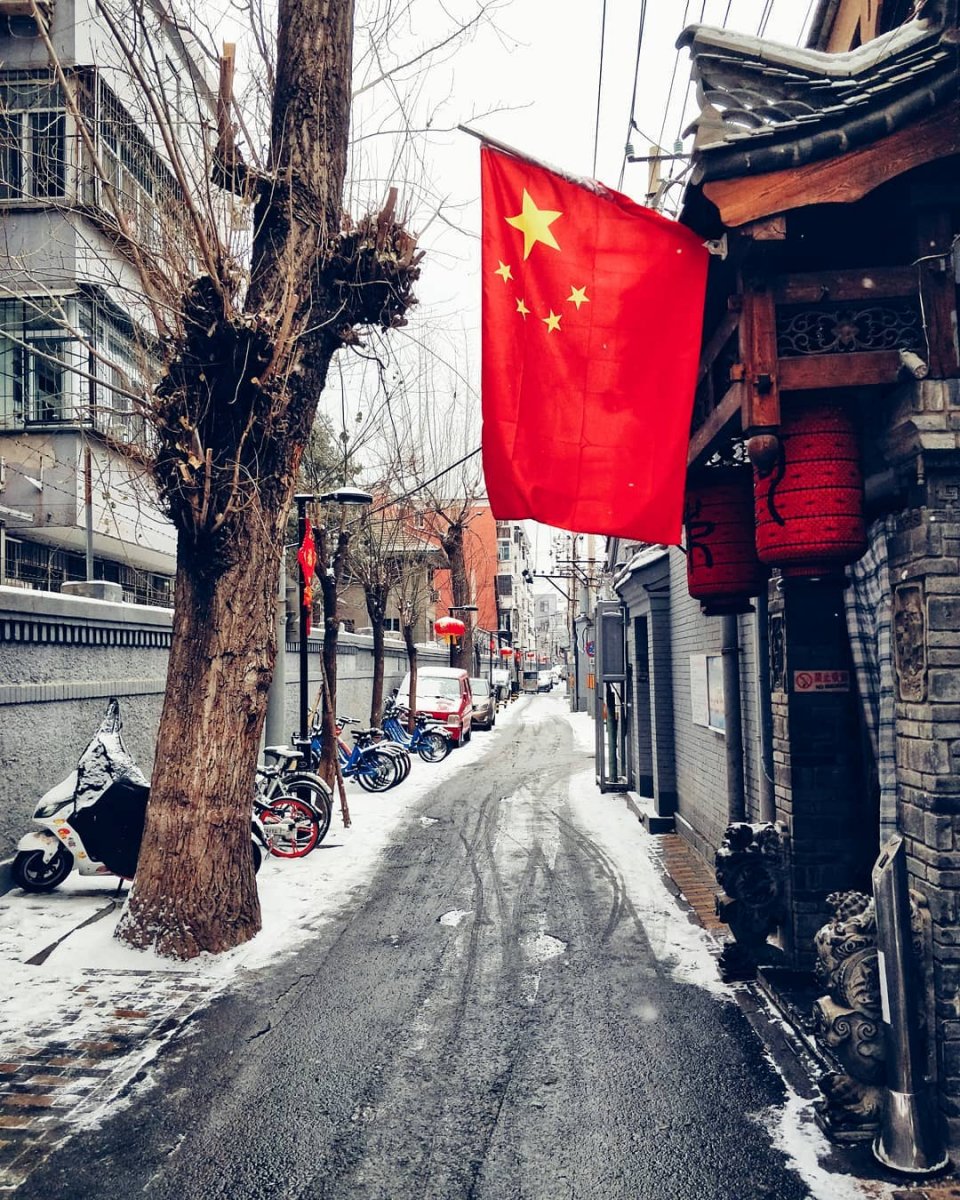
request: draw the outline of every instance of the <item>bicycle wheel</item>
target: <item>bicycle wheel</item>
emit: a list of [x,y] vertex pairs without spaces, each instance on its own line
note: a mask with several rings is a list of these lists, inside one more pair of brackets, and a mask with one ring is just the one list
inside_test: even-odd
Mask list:
[[446,758],[451,749],[451,740],[443,734],[436,731],[431,731],[423,734],[417,745],[417,752],[424,761],[435,763],[439,762]]
[[398,769],[397,783],[403,782],[409,774],[412,764],[411,758],[407,750],[396,744],[381,744],[377,748],[383,752],[390,755],[396,762]]
[[276,857],[291,858],[303,857],[315,847],[319,839],[319,824],[317,813],[310,807],[291,795],[282,795],[271,800],[259,815],[270,853]]
[[318,841],[322,841],[330,827],[332,812],[332,794],[322,778],[311,772],[300,771],[286,774],[280,779],[284,794],[295,796],[299,800],[313,809],[317,816],[319,827]]
[[383,753],[379,750],[369,750],[363,754],[357,767],[356,778],[361,787],[370,792],[383,792],[398,782],[399,776],[397,766],[392,756]]

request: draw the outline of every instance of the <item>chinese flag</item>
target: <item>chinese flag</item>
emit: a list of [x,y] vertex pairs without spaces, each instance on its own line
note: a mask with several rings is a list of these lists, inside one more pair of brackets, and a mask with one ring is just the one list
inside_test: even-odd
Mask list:
[[708,253],[695,233],[599,185],[575,184],[540,166],[484,146],[481,153],[483,212],[482,272],[483,320],[483,462],[491,511],[499,519],[531,518],[566,529],[675,545],[680,539],[687,448],[699,352]]

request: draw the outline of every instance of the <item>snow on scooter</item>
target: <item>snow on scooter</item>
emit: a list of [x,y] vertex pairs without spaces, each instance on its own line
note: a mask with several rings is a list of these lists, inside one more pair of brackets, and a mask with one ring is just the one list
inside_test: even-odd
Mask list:
[[[13,881],[26,891],[37,893],[52,891],[66,879],[75,867],[81,875],[112,875],[131,880],[135,872],[141,844],[150,785],[123,744],[119,701],[112,697],[96,735],[79,758],[77,769],[40,799],[32,818],[40,828],[21,837],[12,869]],[[255,870],[260,864],[260,848],[253,842]]]

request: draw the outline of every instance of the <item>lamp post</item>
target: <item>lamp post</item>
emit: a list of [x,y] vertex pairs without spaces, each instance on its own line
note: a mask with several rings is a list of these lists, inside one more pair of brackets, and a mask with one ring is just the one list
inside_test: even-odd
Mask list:
[[[459,605],[448,606],[448,615],[452,616],[455,613],[474,613],[479,611],[478,606],[469,604]],[[456,648],[456,642],[454,638],[451,638],[450,647],[450,666],[455,668]]]
[[[305,603],[308,578],[301,566],[298,579],[299,621],[299,693],[300,737],[305,739],[308,735],[309,690],[308,669],[308,613]],[[372,503],[373,498],[371,494],[352,487],[346,487],[322,494],[298,493],[294,496],[297,507],[298,531],[298,545],[303,547],[308,530],[307,515],[307,506],[310,502],[366,505]]]

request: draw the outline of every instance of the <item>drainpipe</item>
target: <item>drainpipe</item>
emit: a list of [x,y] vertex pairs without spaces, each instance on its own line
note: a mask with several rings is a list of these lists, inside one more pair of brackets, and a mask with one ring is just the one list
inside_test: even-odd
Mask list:
[[776,802],[773,772],[773,738],[769,654],[768,597],[765,591],[757,598],[757,627],[759,702],[760,777],[759,782],[760,822],[774,823],[776,819]]
[[725,745],[727,788],[728,822],[743,822],[746,818],[743,767],[743,753],[740,684],[738,624],[736,615],[723,615],[722,620],[722,643],[721,648],[724,697]]

